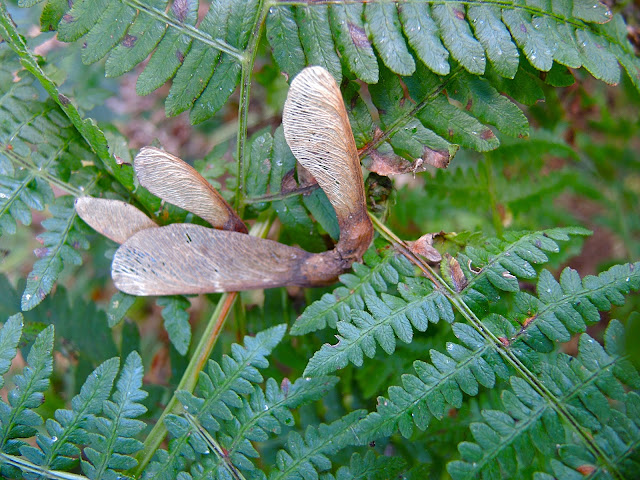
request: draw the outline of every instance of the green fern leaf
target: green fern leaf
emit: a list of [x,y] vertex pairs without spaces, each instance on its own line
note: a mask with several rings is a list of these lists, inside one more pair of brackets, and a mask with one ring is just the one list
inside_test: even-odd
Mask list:
[[[35,411],[42,403],[44,399],[44,393],[49,387],[49,379],[53,370],[52,350],[53,346],[53,327],[48,327],[39,334],[31,348],[27,357],[28,365],[21,374],[14,377],[15,387],[8,396],[8,405],[0,401],[0,451],[8,454],[15,455],[19,453],[19,449],[28,443],[23,440],[35,435],[38,429],[43,423],[41,416]],[[15,479],[19,474],[16,469],[3,464],[1,471],[8,474]],[[8,321],[2,331],[11,327]],[[17,325],[20,330],[21,325]]]
[[184,296],[170,296],[158,298],[156,302],[158,306],[162,307],[161,315],[164,320],[164,326],[169,336],[169,339],[178,352],[183,356],[187,354],[191,338],[191,327],[189,321],[189,315],[186,310],[190,307],[190,303]]
[[331,5],[330,15],[331,25],[337,47],[341,55],[345,60],[350,70],[359,78],[369,84],[377,83],[379,71],[377,61],[370,42],[367,36],[363,19],[364,6],[360,4],[352,4],[348,5]]
[[306,60],[300,39],[298,27],[296,23],[295,13],[292,7],[284,6],[279,6],[274,8],[270,8],[266,23],[267,38],[272,49],[277,64],[280,69],[288,78],[292,78],[303,69],[306,64]]
[[130,25],[136,16],[136,10],[128,5],[118,2],[113,2],[99,18],[95,25],[91,26],[91,30],[85,38],[86,46],[83,51],[82,55],[82,59],[85,64],[91,64],[101,59],[109,53],[121,40],[125,35]]
[[296,20],[299,25],[304,25],[304,28],[300,29],[300,39],[302,43],[307,60],[307,64],[321,66],[328,70],[339,85],[342,78],[342,71],[339,57],[337,55],[331,34],[328,7],[325,5],[309,6],[297,6],[296,13]]
[[112,401],[106,400],[103,407],[103,417],[92,417],[89,438],[89,445],[82,451],[89,461],[82,461],[83,472],[92,480],[104,479],[109,480],[115,480],[121,477],[121,473],[115,470],[127,470],[136,466],[137,462],[131,455],[142,449],[143,444],[135,438],[145,427],[144,422],[135,419],[146,412],[146,407],[138,403],[148,395],[141,389],[143,373],[142,361],[137,352],[132,352],[126,360],[116,386]]
[[[529,466],[530,456],[522,456],[522,445],[530,444],[547,457],[551,457],[550,467],[554,474],[563,477],[576,472],[558,460],[557,455],[574,468],[583,465],[592,465],[594,470],[606,471],[620,464],[615,460],[629,454],[630,442],[638,442],[640,431],[633,423],[637,417],[630,421],[621,410],[611,407],[610,399],[625,407],[634,403],[637,395],[627,392],[611,373],[621,366],[633,373],[633,384],[637,385],[640,378],[634,369],[607,344],[604,348],[584,333],[580,338],[578,356],[573,358],[561,353],[554,354],[548,363],[542,363],[541,381],[555,397],[554,403],[544,399],[523,380],[513,376],[511,380],[512,391],[503,391],[502,402],[506,412],[498,410],[483,410],[484,422],[471,424],[471,431],[476,443],[466,442],[458,445],[462,460],[449,463],[448,470],[454,479],[475,478],[479,475],[518,476],[520,470]],[[566,433],[555,403],[562,405],[560,412],[569,411],[582,427],[596,433],[594,440],[606,457],[594,456],[593,447],[587,448]],[[623,441],[611,426],[626,424],[629,428]],[[621,325],[614,320],[610,326],[617,332],[606,336],[621,335]],[[627,415],[634,415],[630,409],[625,408]],[[557,451],[552,445],[563,445]],[[578,458],[584,463],[574,463]]]
[[414,72],[416,67],[415,62],[408,49],[402,34],[402,28],[400,22],[396,5],[392,3],[367,3],[365,10],[365,15],[369,32],[377,51],[385,65],[392,71],[401,75],[410,75]]
[[[166,29],[166,24],[159,22],[152,16],[139,13],[121,40],[120,44],[115,47],[108,57],[105,64],[105,70],[106,76],[111,77],[119,76],[131,70],[138,64],[143,61],[158,44],[164,36]],[[167,0],[151,0],[148,7],[161,11],[165,11]]]
[[503,19],[515,41],[522,49],[530,63],[537,69],[543,71],[549,71],[553,63],[553,52],[547,41],[544,31],[538,30],[534,24],[536,19],[532,20],[530,15],[523,10],[519,9],[503,11]]
[[386,292],[393,285],[397,284],[402,276],[414,276],[413,266],[403,257],[394,255],[390,252],[386,252],[380,257],[370,250],[366,253],[364,258],[366,265],[354,264],[353,273],[341,275],[340,280],[345,286],[339,287],[330,294],[323,295],[321,299],[310,305],[296,321],[291,330],[291,335],[300,335],[327,327],[335,328],[339,319],[348,319],[352,308],[356,310],[363,310],[365,305],[363,299],[364,295],[375,295],[375,291]]
[[71,400],[72,410],[56,410],[55,419],[47,419],[46,426],[47,433],[39,433],[36,438],[39,448],[27,445],[20,447],[20,453],[34,464],[49,468],[66,470],[72,468],[77,462],[76,458],[80,453],[78,446],[88,443],[87,421],[91,417],[102,412],[104,401],[108,398],[119,367],[119,358],[113,358],[103,363],[88,377],[79,394]]
[[338,343],[334,345],[325,344],[310,360],[305,370],[304,375],[326,374],[345,367],[349,362],[361,367],[365,355],[370,358],[374,356],[377,342],[387,354],[392,354],[396,347],[396,337],[407,344],[413,340],[413,328],[422,331],[426,330],[429,322],[437,323],[441,318],[449,322],[453,321],[453,312],[449,303],[442,293],[425,286],[417,281],[413,281],[410,286],[402,283],[398,284],[398,290],[403,298],[381,293],[379,299],[377,295],[363,295],[363,299],[370,313],[360,310],[353,310],[348,321],[337,321]]
[[[178,397],[186,411],[209,432],[218,432],[221,427],[220,422],[233,420],[235,412],[243,406],[243,396],[254,392],[253,384],[261,383],[263,378],[258,369],[266,368],[268,364],[266,357],[281,340],[286,330],[286,325],[279,325],[258,333],[255,337],[245,337],[245,347],[233,343],[230,356],[223,356],[222,361],[218,363],[210,360],[207,366],[207,371],[200,374],[196,392],[200,397],[185,391],[178,393]],[[208,449],[201,435],[192,435],[194,429],[185,418],[173,415],[166,417],[167,428],[174,438],[170,442],[168,451],[158,450],[153,460],[145,470],[143,478],[175,479],[176,472],[185,470],[186,460],[194,458],[195,452],[205,454]]]
[[109,303],[109,305],[106,311],[109,329],[120,323],[128,311],[136,301],[137,297],[117,291],[112,297]]
[[572,0],[573,6],[572,15],[586,22],[602,23],[606,23],[610,21],[612,17],[611,12],[607,6],[598,0]]
[[489,5],[470,5],[468,9],[467,14],[473,26],[476,37],[483,46],[486,52],[488,58],[496,72],[503,77],[514,78],[518,68],[519,60],[519,55],[518,50],[512,41],[510,33],[502,22],[500,9]]
[[619,84],[620,79],[620,70],[616,56],[609,51],[609,45],[607,41],[586,30],[577,30],[576,35],[578,46],[578,50],[584,67],[596,78],[613,85]]
[[434,5],[431,10],[433,16],[440,29],[443,42],[451,54],[452,57],[456,60],[469,72],[473,74],[480,75],[484,73],[486,63],[486,59],[483,47],[473,36],[468,23],[465,19],[465,14],[464,5],[452,2],[442,5]]
[[483,302],[490,301],[498,296],[497,290],[516,292],[520,290],[518,279],[534,279],[537,275],[534,265],[539,265],[550,260],[544,252],[559,252],[557,241],[569,241],[569,235],[589,235],[590,231],[577,227],[553,229],[539,232],[506,232],[503,240],[493,239],[487,239],[482,246],[469,246],[457,258],[468,281],[468,285],[462,292],[466,302],[474,306],[478,301]]
[[[147,95],[161,86],[174,75],[180,66],[191,45],[191,38],[184,33],[176,29],[169,29],[162,37],[144,70],[137,79],[136,90],[139,95]],[[195,24],[197,19],[198,2],[194,0],[187,0],[183,2],[174,2],[168,14],[170,19],[186,26],[191,26]]]
[[[199,97],[207,86],[217,66],[221,52],[212,48],[204,43],[196,42],[186,54],[181,66],[173,80],[170,92],[166,100],[166,111],[168,116],[174,116],[186,110],[192,106],[195,99]],[[233,5],[232,0],[220,0],[211,3],[209,10],[198,28],[208,34],[213,38],[225,38],[231,9]]]
[[526,138],[529,134],[529,127],[527,118],[520,109],[506,97],[502,95],[486,81],[476,77],[465,75],[456,79],[454,91],[452,97],[456,99],[482,121],[496,126],[501,132],[514,137]]
[[523,329],[508,340],[512,345],[517,342],[524,342],[539,351],[548,351],[553,349],[556,341],[568,341],[569,333],[584,332],[587,325],[601,320],[598,311],[609,311],[613,305],[621,305],[625,302],[623,294],[640,289],[640,262],[633,264],[617,265],[597,276],[588,276],[581,280],[576,271],[569,268],[564,269],[558,283],[548,271],[541,272],[537,288],[538,299],[522,291],[516,295],[516,317],[524,321]]
[[11,363],[17,352],[17,346],[22,334],[22,326],[23,318],[21,314],[15,314],[8,319],[4,324],[2,330],[0,330],[0,388],[4,386],[4,376],[8,371],[11,365]]
[[388,389],[389,398],[378,397],[377,412],[372,412],[358,424],[356,431],[361,443],[367,443],[375,439],[391,435],[397,428],[404,437],[412,436],[414,424],[423,431],[429,424],[431,417],[442,418],[446,412],[448,405],[458,409],[462,402],[462,394],[477,395],[479,384],[489,388],[493,387],[496,381],[496,374],[505,379],[508,373],[505,363],[486,340],[470,326],[462,324],[453,324],[455,335],[466,345],[447,343],[447,356],[435,350],[430,351],[432,365],[419,361],[414,362],[415,375],[406,374],[402,376],[402,386],[393,386]]
[[438,28],[429,14],[428,5],[420,5],[416,3],[408,3],[404,4],[398,4],[398,8],[403,29],[409,44],[415,51],[418,56],[431,71],[440,75],[447,75],[450,71],[450,67],[447,60],[449,55],[438,36]]
[[383,455],[377,456],[370,450],[363,456],[355,452],[350,458],[349,473],[353,479],[382,480],[388,478],[399,478],[408,466],[403,458]]
[[357,441],[353,429],[357,422],[362,418],[364,410],[357,410],[328,425],[322,424],[317,428],[311,426],[306,429],[304,437],[293,431],[289,436],[286,449],[278,451],[275,464],[275,468],[269,475],[269,480],[277,480],[291,478],[318,478],[318,473],[328,471],[331,467],[331,462],[328,456],[332,455],[349,445],[353,444]]
[[37,251],[39,258],[34,265],[32,272],[28,276],[21,304],[23,310],[30,310],[40,303],[50,291],[62,270],[63,266],[81,265],[82,261],[80,256],[75,249],[79,247],[85,249],[90,245],[78,227],[76,220],[77,216],[73,204],[73,198],[69,196],[63,196],[57,198],[50,208],[53,217],[42,222],[43,227],[48,230],[38,237],[45,246]]

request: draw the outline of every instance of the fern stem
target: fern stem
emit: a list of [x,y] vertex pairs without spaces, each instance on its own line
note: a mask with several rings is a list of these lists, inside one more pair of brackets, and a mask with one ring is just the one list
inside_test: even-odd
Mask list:
[[250,98],[251,76],[257,53],[259,40],[262,35],[262,31],[270,4],[265,5],[264,0],[259,0],[259,4],[254,25],[247,48],[244,53],[242,64],[240,98],[239,108],[238,131],[236,151],[237,171],[237,183],[236,188],[234,206],[239,216],[242,217],[244,203],[242,198],[244,194],[245,172],[245,151],[247,138],[248,116]]
[[224,450],[207,430],[200,425],[197,418],[185,411],[184,416],[194,430],[198,432],[223,464],[235,480],[245,480],[245,478],[235,465],[230,461],[231,451],[225,452]]
[[215,39],[204,33],[200,30],[193,26],[183,24],[166,15],[164,11],[149,6],[149,4],[136,0],[122,0],[123,3],[144,13],[164,23],[186,35],[207,45],[215,49],[228,54],[239,61],[243,61],[243,53],[231,45],[220,39]]
[[29,461],[22,457],[19,457],[0,452],[0,459],[2,459],[2,463],[8,464],[18,468],[22,471],[32,473],[37,475],[55,480],[89,480],[88,477],[63,471],[51,470],[44,468]]
[[[195,349],[188,365],[172,397],[163,411],[157,422],[145,440],[144,446],[137,457],[139,463],[134,472],[135,477],[139,477],[152,458],[167,434],[167,430],[163,420],[168,414],[173,413],[179,404],[175,392],[182,390],[192,392],[195,388],[199,374],[202,370],[214,347],[231,310],[238,296],[238,291],[223,294],[210,318],[198,344]],[[265,238],[271,226],[271,215],[261,221],[256,222],[250,230],[250,234],[256,236]]]
[[507,361],[532,388],[548,402],[551,406],[579,435],[592,455],[603,460],[612,474],[617,478],[622,480],[623,477],[616,465],[593,439],[591,433],[583,427],[578,422],[559,399],[514,355],[509,346],[502,343],[493,333],[489,331],[466,303],[459,293],[455,292],[430,266],[408,248],[405,242],[398,237],[373,215],[369,214],[372,220],[374,227],[382,236],[393,244],[404,256],[421,269],[434,284],[435,288],[440,289],[447,297],[465,319],[486,339],[492,343],[494,349]]

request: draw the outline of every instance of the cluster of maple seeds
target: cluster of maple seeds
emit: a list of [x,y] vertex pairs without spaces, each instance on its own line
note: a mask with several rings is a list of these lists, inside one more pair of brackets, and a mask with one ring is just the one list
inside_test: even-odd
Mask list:
[[175,224],[159,227],[141,211],[123,201],[83,197],[76,200],[76,209],[80,217],[97,231],[121,245],[116,252],[112,266],[112,277],[117,288],[126,293],[137,295],[170,295],[233,291],[284,286],[317,286],[332,283],[356,261],[360,261],[373,236],[373,228],[366,209],[362,172],[354,139],[340,91],[333,77],[322,67],[307,67],[292,82],[283,111],[283,125],[285,138],[295,157],[315,178],[334,208],[340,229],[340,237],[333,250],[320,253],[310,253],[299,248],[248,235],[246,226],[227,202],[203,177],[184,161],[159,149],[145,146],[134,159],[134,169],[141,185],[160,198],[195,214],[208,222],[213,228],[190,224]]

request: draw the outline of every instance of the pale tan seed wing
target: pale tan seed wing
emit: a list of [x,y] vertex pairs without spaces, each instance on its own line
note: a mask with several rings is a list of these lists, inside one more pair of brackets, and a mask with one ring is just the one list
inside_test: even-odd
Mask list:
[[192,224],[173,224],[152,230],[141,231],[123,244],[116,252],[112,266],[112,276],[117,288],[126,293],[137,295],[156,295],[191,294],[268,288],[285,285],[305,285],[309,283],[299,269],[310,254],[300,249],[288,246],[269,240],[253,237],[236,232],[216,230]]
[[247,233],[246,227],[230,206],[216,190],[194,169],[184,161],[162,150],[151,147],[144,147],[134,159],[134,169],[141,185],[157,196],[170,203],[180,207],[197,215],[211,224],[215,228],[238,231]]
[[142,212],[135,207],[125,202],[116,200],[87,197],[76,198],[75,205],[76,211],[81,218],[95,230],[110,239],[118,243],[122,243],[139,231],[157,227],[155,223]]
[[359,218],[366,212],[362,173],[354,139],[340,91],[333,77],[323,67],[307,67],[299,73],[291,83],[283,113],[283,125],[285,138],[295,157],[316,179],[334,207],[341,229],[347,224],[350,218]]

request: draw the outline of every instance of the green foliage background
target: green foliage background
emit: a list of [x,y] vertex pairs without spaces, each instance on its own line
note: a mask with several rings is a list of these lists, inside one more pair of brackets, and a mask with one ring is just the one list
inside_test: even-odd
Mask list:
[[[281,2],[262,0],[75,0],[20,0],[17,5],[0,0],[0,236],[3,257],[0,281],[0,474],[5,478],[105,479],[128,478],[185,479],[298,478],[307,479],[450,478],[634,478],[639,468],[640,412],[637,336],[640,278],[639,163],[640,60],[637,55],[638,12],[624,2],[605,5],[594,0],[533,0],[465,2]],[[228,198],[255,233],[319,252],[339,236],[335,215],[323,192],[306,185],[278,125],[288,81],[307,65],[324,65],[340,84],[364,167],[382,159],[416,171],[390,180],[370,174],[365,184],[377,236],[363,260],[334,287],[139,299],[114,291],[108,274],[115,245],[96,234],[76,216],[72,199],[84,195],[127,200],[161,223],[203,221],[156,198],[137,184],[131,165],[140,131],[157,122],[153,133],[171,144]],[[444,258],[437,266],[416,255],[405,241],[436,231],[434,244]],[[435,156],[451,159],[448,169],[419,168]],[[174,125],[156,115],[163,101],[166,116],[179,116]]]

